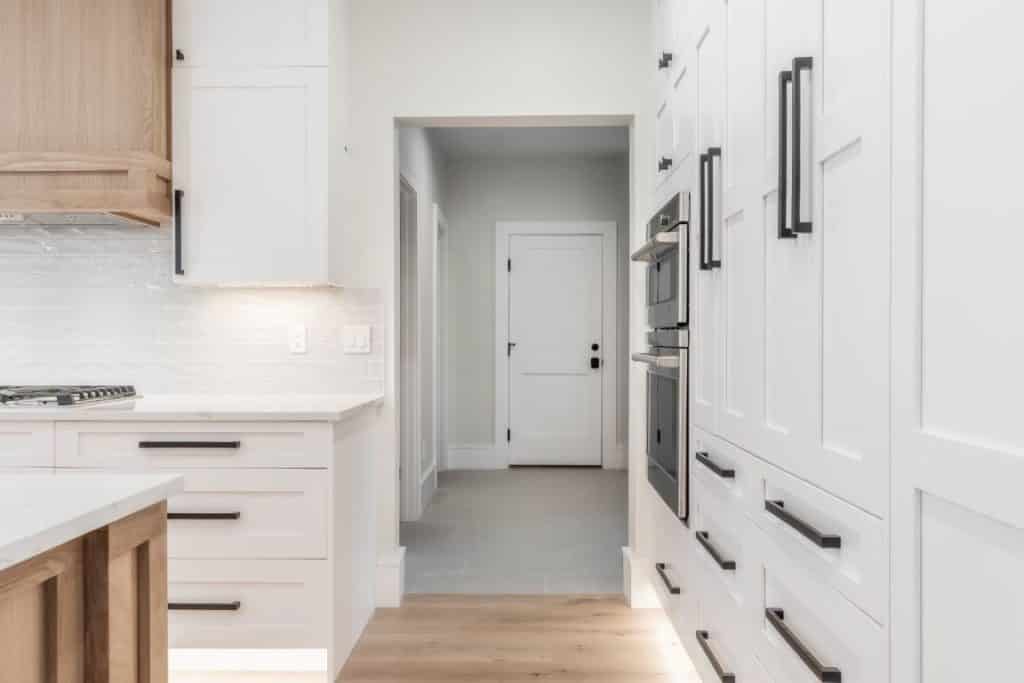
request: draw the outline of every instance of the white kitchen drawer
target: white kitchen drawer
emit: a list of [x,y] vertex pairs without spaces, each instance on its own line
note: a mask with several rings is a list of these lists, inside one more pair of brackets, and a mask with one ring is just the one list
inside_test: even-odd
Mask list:
[[169,558],[239,559],[244,558],[271,559],[277,558],[318,559],[327,558],[328,474],[320,470],[188,470],[184,471],[186,493],[174,497],[168,502]]
[[28,421],[24,422],[0,422],[0,468],[54,467],[54,428],[52,422],[41,422]]
[[705,492],[718,500],[731,511],[749,515],[754,508],[757,497],[758,471],[753,458],[742,450],[727,442],[695,428],[691,442],[690,467],[692,488]]
[[[888,636],[886,630],[842,595],[818,579],[816,575],[777,547],[771,540],[764,538],[764,548],[759,569],[763,579],[758,625],[755,631],[754,650],[771,675],[778,680],[790,683],[811,683],[815,681],[840,680],[813,673],[811,659],[822,667],[831,667],[839,671],[842,683],[883,683],[888,680]],[[782,625],[790,634],[789,641],[766,614],[766,610],[781,610]]]
[[63,468],[110,468],[134,470],[156,468],[184,469],[193,468],[325,468],[333,449],[331,425],[324,423],[290,423],[258,422],[246,423],[190,422],[63,422],[57,424],[56,449],[56,465]]
[[700,590],[695,569],[692,544],[686,527],[648,485],[645,489],[652,525],[653,549],[649,567],[651,582],[665,612],[682,640],[692,639],[699,617],[699,600]]
[[[881,520],[763,461],[757,461],[759,498],[754,520],[772,543],[825,583],[830,585],[866,611],[879,623],[887,623],[889,603],[889,554],[887,525]],[[814,538],[815,533],[839,538],[840,548],[820,547]],[[782,501],[782,513],[792,517],[794,522],[788,523],[769,511],[766,505],[768,501]],[[807,535],[797,529],[802,523]]]
[[771,683],[771,679],[763,667],[752,655],[752,634],[749,627],[753,622],[750,614],[739,611],[724,593],[714,593],[702,597],[701,626],[694,635],[698,650],[691,653],[691,658],[704,683],[721,683],[731,673],[735,683]]
[[[171,648],[323,648],[328,646],[331,597],[329,589],[329,563],[324,560],[170,560],[169,565],[169,644]],[[175,609],[189,605],[193,609]]]

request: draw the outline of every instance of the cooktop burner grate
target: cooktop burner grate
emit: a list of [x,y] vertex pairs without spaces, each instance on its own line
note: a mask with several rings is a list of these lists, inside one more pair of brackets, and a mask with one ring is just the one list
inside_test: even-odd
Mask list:
[[137,395],[134,387],[129,385],[57,385],[55,386],[0,386],[0,404],[8,406],[68,406],[133,398]]

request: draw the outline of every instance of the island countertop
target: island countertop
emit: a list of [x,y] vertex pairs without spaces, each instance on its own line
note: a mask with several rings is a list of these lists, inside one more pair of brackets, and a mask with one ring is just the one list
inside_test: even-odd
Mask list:
[[338,422],[360,410],[383,401],[383,393],[366,393],[362,394],[264,394],[237,395],[165,394],[143,395],[133,399],[65,407],[0,406],[0,421],[297,421],[315,421]]
[[7,473],[0,473],[0,571],[6,569],[153,505],[183,491],[184,486],[182,476],[166,474],[124,474],[108,472],[82,473]]

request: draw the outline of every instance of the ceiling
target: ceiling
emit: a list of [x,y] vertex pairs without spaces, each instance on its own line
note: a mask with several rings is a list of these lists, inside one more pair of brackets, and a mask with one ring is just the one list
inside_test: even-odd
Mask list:
[[574,158],[599,159],[622,157],[628,155],[628,129],[624,127],[543,127],[487,128],[476,127],[472,128],[435,128],[430,130],[431,137],[449,161],[476,159],[533,159]]

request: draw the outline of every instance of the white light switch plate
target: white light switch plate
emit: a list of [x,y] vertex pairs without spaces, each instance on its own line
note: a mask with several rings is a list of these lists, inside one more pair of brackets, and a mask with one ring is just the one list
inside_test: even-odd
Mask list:
[[307,353],[307,329],[305,325],[294,325],[289,328],[289,337],[288,339],[289,349],[292,354],[303,354]]
[[347,354],[367,354],[371,353],[371,327],[368,325],[347,325],[343,327],[342,338],[343,352]]

